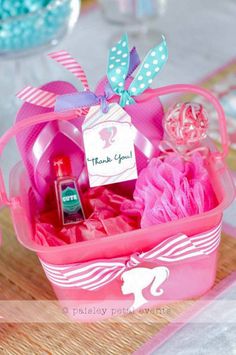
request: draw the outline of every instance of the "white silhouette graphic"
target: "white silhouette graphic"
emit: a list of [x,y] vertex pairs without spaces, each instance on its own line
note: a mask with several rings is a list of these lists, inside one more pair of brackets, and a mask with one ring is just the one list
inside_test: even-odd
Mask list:
[[104,127],[99,133],[100,137],[105,143],[103,149],[110,147],[115,141],[115,139],[114,139],[117,133],[117,128],[114,126],[110,127]]
[[152,269],[141,267],[139,267],[126,271],[122,274],[121,279],[123,280],[123,284],[121,288],[123,295],[134,293],[134,301],[133,305],[129,308],[129,312],[131,312],[148,302],[144,297],[142,291],[147,287],[151,285],[150,292],[152,296],[159,296],[163,294],[163,290],[161,287],[159,290],[159,286],[168,279],[169,275],[169,269],[166,267],[156,267]]

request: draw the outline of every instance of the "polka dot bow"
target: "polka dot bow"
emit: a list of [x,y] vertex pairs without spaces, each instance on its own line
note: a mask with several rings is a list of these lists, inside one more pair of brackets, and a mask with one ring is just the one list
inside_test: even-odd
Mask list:
[[166,42],[164,36],[162,38],[162,42],[148,52],[139,69],[135,77],[127,90],[125,88],[125,82],[128,73],[130,61],[128,41],[127,33],[125,34],[117,44],[109,50],[109,59],[108,63],[107,76],[112,89],[115,93],[121,97],[120,104],[123,108],[126,105],[135,103],[134,96],[137,96],[141,94],[148,88],[149,88],[154,78],[165,64],[168,58],[168,51]]

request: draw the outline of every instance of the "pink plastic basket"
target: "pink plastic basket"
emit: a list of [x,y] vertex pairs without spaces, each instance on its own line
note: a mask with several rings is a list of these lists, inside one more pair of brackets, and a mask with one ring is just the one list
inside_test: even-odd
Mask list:
[[[28,194],[30,186],[27,180],[25,171],[21,162],[13,167],[10,176],[10,193],[8,198],[2,175],[0,169],[0,191],[1,203],[6,204],[10,207],[12,218],[18,241],[27,248],[36,252],[57,296],[66,312],[75,320],[86,321],[92,321],[126,313],[143,307],[148,308],[170,301],[190,298],[202,295],[213,285],[215,279],[217,260],[217,252],[220,239],[222,215],[223,211],[234,200],[235,192],[233,181],[224,161],[228,150],[228,140],[225,115],[221,106],[215,97],[208,91],[195,86],[187,85],[175,85],[146,91],[142,98],[146,100],[155,95],[159,96],[173,93],[184,92],[200,94],[210,101],[217,111],[222,141],[222,151],[212,151],[207,164],[212,183],[218,200],[218,206],[210,211],[188,218],[184,218],[179,221],[137,230],[105,238],[68,245],[55,247],[46,247],[36,244],[33,240],[33,222]],[[57,120],[71,120],[76,118],[76,111],[70,111],[63,113],[46,113],[34,116],[17,123],[0,138],[0,156],[9,140],[27,128],[35,124]],[[172,251],[180,248],[180,244],[191,250],[193,255],[186,259]],[[197,247],[199,240],[203,250],[200,253]]]

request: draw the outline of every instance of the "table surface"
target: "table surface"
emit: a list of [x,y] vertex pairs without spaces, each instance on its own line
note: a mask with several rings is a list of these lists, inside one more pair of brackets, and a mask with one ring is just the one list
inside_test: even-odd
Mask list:
[[[234,0],[217,1],[213,0],[198,1],[178,0],[178,9],[175,0],[169,0],[167,12],[165,16],[159,19],[157,25],[165,34],[168,41],[170,59],[167,65],[154,84],[163,85],[170,83],[195,82],[236,56],[236,41],[235,30],[236,4]],[[170,321],[167,316],[159,315],[149,315],[142,319],[138,313],[127,317],[125,322],[118,318],[116,323],[104,322],[96,324],[73,324],[69,323],[53,324],[0,324],[0,353],[5,354],[105,354],[130,354]],[[55,296],[43,272],[36,256],[22,247],[17,242],[11,224],[8,211],[4,210],[0,216],[0,224],[3,230],[4,242],[0,250],[0,300],[54,300]],[[16,107],[12,95],[27,84],[39,85],[49,80],[61,79],[73,81],[72,76],[58,66],[45,59],[45,53],[30,58],[26,58],[15,61],[2,61],[0,67],[0,78],[1,82],[0,95],[1,114],[0,123],[0,135],[13,123]],[[72,35],[64,40],[57,49],[64,48],[77,57],[86,69],[92,88],[104,72],[106,65],[107,42],[111,33],[117,31],[102,21],[99,11],[95,10],[81,17]],[[224,235],[220,250],[220,255],[216,283],[236,269],[235,251],[236,239]],[[187,307],[185,303],[179,302],[169,306],[173,319]],[[17,158],[13,150],[8,152],[7,159],[9,165],[5,164],[6,172]]]

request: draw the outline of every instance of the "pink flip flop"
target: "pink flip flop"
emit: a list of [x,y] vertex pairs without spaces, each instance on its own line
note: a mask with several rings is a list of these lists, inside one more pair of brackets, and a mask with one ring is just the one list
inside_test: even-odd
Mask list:
[[[26,129],[16,137],[17,142],[23,161],[25,165],[36,197],[37,202],[42,207],[46,195],[53,183],[53,176],[50,162],[53,156],[61,154],[65,154],[70,157],[74,176],[80,176],[84,165],[84,158],[82,137],[80,132],[82,122],[81,118],[70,121],[55,121],[36,125]],[[18,122],[32,116],[44,113],[52,112],[54,108],[46,108],[28,103],[24,103],[17,114],[16,122]],[[60,81],[55,81],[42,86],[41,89],[60,95],[70,93],[77,92],[76,88],[68,82]]]

